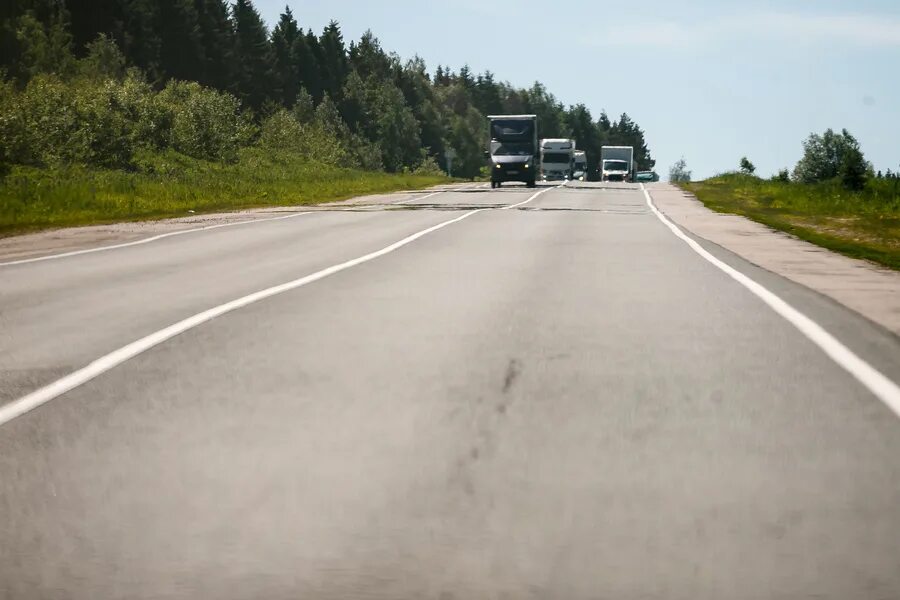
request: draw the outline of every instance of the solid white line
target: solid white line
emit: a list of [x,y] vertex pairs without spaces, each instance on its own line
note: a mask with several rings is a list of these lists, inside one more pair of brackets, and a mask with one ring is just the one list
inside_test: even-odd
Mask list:
[[6,262],[0,262],[0,267],[25,264],[57,259],[129,247],[141,245],[171,237],[228,227],[289,219],[309,214],[313,211],[290,214],[286,216],[241,221],[208,226],[171,232],[142,239],[131,242],[74,251]]
[[122,347],[94,361],[88,365],[52,383],[14,401],[0,408],[0,426],[54,399],[166,341],[187,331],[225,314],[277,295],[296,289],[393,252],[431,233],[481,212],[486,209],[477,209],[413,234],[379,250],[319,271],[307,276],[251,294],[201,312]]
[[890,408],[896,415],[900,417],[900,387],[895,383],[853,352],[818,324],[759,283],[715,257],[694,240],[688,236],[657,209],[648,190],[641,184],[649,208],[674,234],[690,246],[694,251],[742,285],[759,298],[778,314],[794,326],[836,363],[855,378],[874,395]]
[[525,201],[516,204],[510,205],[500,208],[500,210],[509,210],[521,206],[530,202],[534,200],[541,195],[553,189],[555,189],[560,186],[558,186],[547,188],[536,193]]
[[431,193],[424,196],[413,198],[409,200],[404,201],[395,203],[395,205],[403,205],[418,201],[423,200],[444,192],[443,190]]

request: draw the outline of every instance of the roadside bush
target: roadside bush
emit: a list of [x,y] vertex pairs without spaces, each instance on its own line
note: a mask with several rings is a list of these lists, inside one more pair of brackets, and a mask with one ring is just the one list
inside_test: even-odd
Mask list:
[[146,82],[138,71],[131,71],[120,85],[116,86],[116,101],[129,123],[129,140],[134,151],[145,149],[153,150],[165,148],[168,144],[173,118],[173,113],[158,96],[150,84]]
[[304,129],[300,122],[292,113],[285,109],[281,109],[273,114],[264,121],[260,129],[259,144],[262,148],[299,151],[304,145],[301,138],[305,135]]
[[[21,93],[17,93],[7,85],[0,101],[0,128],[3,132],[3,152],[11,162],[28,165],[44,165],[68,163],[114,167],[121,167],[130,163],[135,141],[140,136],[133,131],[134,108],[129,106],[128,95],[123,93],[124,84],[111,80],[101,83],[83,81],[65,82],[52,75],[41,75],[32,79]],[[143,96],[152,98],[152,91],[147,88],[140,91]]]
[[686,183],[691,181],[692,175],[692,171],[688,170],[685,159],[683,157],[670,167],[669,176],[669,181],[675,183]]
[[790,174],[789,169],[785,168],[778,171],[777,174],[772,177],[772,181],[775,181],[783,183],[790,183]]
[[831,129],[827,129],[822,135],[812,134],[803,142],[804,154],[794,169],[794,179],[803,183],[819,183],[839,177],[848,189],[858,189],[860,178],[863,186],[869,166],[860,149],[858,141],[845,129],[840,133],[836,133]]
[[194,82],[172,81],[160,93],[158,99],[170,113],[171,122],[168,138],[169,144],[178,151],[197,158],[230,162],[236,160],[239,147],[248,143],[255,135],[254,127],[240,112],[240,103],[234,96],[203,87]]
[[346,143],[335,135],[335,130],[315,121],[307,124],[302,124],[293,113],[283,108],[265,120],[261,126],[258,145],[262,148],[273,151],[286,151],[323,164],[347,167],[359,167],[359,161],[348,149]]
[[739,164],[740,169],[741,173],[749,175],[753,175],[755,173],[756,169],[755,165],[746,157],[742,157]]
[[102,32],[95,40],[86,46],[87,56],[78,62],[78,71],[82,77],[103,81],[108,79],[119,80],[124,78],[126,71],[126,60],[113,39]]
[[413,174],[418,175],[443,176],[445,174],[438,164],[434,157],[428,156],[423,158],[422,162],[414,169]]
[[6,166],[19,161],[19,156],[23,153],[24,133],[24,125],[19,112],[16,108],[18,98],[12,82],[0,78],[0,176],[6,171]]

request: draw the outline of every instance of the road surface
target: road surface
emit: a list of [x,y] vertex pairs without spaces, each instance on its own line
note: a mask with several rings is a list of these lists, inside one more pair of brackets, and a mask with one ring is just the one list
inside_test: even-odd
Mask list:
[[[416,196],[407,204],[334,207],[291,218],[180,235],[140,245],[0,268],[0,410],[7,421],[0,426],[0,599],[493,598],[642,599],[900,598],[900,420],[886,402],[769,305],[676,236],[650,209],[640,188],[624,185],[581,184],[535,190],[512,186]],[[765,287],[827,331],[865,364],[895,382],[900,380],[900,340],[831,301],[701,241],[702,249]],[[185,325],[154,343],[145,337],[242,297],[243,304]],[[75,373],[70,391],[45,387]],[[115,351],[143,339],[125,359]]]

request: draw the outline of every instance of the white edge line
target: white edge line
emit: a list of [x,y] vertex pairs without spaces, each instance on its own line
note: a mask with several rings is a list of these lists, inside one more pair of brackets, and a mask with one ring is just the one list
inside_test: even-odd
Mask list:
[[277,295],[296,289],[390,253],[424,236],[476,214],[487,209],[477,209],[413,234],[379,250],[321,270],[309,275],[247,295],[196,314],[111,352],[80,369],[0,408],[0,426],[76,388],[148,350],[178,335],[225,314]]
[[534,200],[543,194],[551,190],[556,189],[562,186],[556,186],[547,188],[536,193],[526,200],[522,202],[516,204],[504,206],[499,210],[508,210],[522,206]]
[[288,219],[310,214],[315,211],[307,211],[283,216],[268,218],[247,220],[176,231],[158,235],[130,242],[67,252],[5,262],[0,262],[0,267],[33,263],[81,255],[141,245],[171,237],[188,234],[235,226]]
[[796,328],[823,351],[831,359],[856,379],[900,418],[900,387],[895,383],[852,351],[817,323],[757,282],[714,256],[686,234],[657,209],[648,190],[641,184],[649,208],[672,232],[698,254],[742,285],[759,298],[773,310]]

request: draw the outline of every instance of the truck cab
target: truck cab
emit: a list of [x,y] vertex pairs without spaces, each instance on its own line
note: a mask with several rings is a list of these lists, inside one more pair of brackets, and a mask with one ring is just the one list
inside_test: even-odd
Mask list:
[[634,160],[634,151],[633,147],[627,146],[603,146],[601,149],[600,172],[601,170],[601,181],[620,182],[633,182],[636,170]]
[[575,141],[570,139],[542,139],[541,144],[541,180],[546,181],[565,181],[572,178],[575,150]]
[[490,149],[485,154],[490,158],[491,184],[492,188],[501,187],[504,182],[514,181],[523,182],[529,187],[535,187],[537,175],[537,159],[539,152],[537,133],[537,115],[493,115],[488,117],[490,129]]

